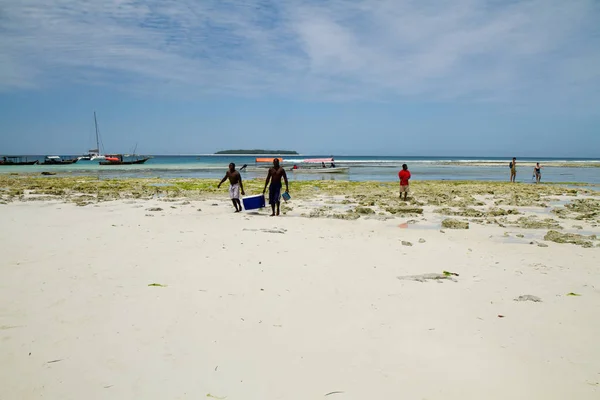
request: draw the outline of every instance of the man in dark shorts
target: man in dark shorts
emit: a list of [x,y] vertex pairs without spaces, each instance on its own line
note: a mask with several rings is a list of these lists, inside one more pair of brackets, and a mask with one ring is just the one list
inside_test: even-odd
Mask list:
[[281,181],[282,177],[286,186],[285,193],[289,192],[289,186],[287,176],[285,170],[280,166],[278,157],[273,160],[273,167],[270,168],[266,179],[263,194],[266,192],[267,187],[270,181],[269,192],[269,204],[271,205],[272,211],[271,216],[280,215],[280,201],[282,184]]
[[239,212],[242,211],[242,206],[240,200],[240,190],[242,195],[245,195],[243,187],[242,180],[241,176],[239,172],[235,170],[235,166],[234,162],[229,164],[229,169],[226,173],[224,178],[221,181],[218,186],[219,189],[223,183],[229,178],[230,183],[229,194],[230,192],[230,197],[236,210],[235,212]]

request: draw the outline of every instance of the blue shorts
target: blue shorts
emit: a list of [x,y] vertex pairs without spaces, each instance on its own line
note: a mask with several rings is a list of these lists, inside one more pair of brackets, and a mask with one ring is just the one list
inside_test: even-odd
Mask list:
[[281,194],[281,190],[282,186],[281,183],[274,183],[269,186],[269,204],[273,205],[279,203],[280,201]]

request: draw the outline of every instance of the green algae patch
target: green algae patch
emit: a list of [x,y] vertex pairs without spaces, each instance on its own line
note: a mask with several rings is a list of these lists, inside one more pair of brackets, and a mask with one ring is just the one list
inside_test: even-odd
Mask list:
[[367,207],[356,207],[354,211],[358,214],[362,214],[366,215],[373,214],[377,213],[372,209]]
[[[457,181],[416,181],[411,183],[411,191],[407,202],[399,201],[398,184],[394,182],[353,182],[336,180],[332,181],[290,181],[290,191],[294,199],[300,200],[338,196],[342,198],[341,204],[353,205],[393,215],[422,215],[426,206],[439,207],[442,215],[483,219],[478,223],[503,223],[490,218],[517,215],[517,211],[504,206],[521,206],[525,205],[543,207],[554,198],[565,195],[571,189],[555,185],[516,185],[505,182]],[[0,203],[56,199],[81,206],[108,201],[127,199],[146,199],[159,198],[165,201],[176,199],[201,200],[227,197],[226,188],[217,188],[218,179],[166,178],[136,178],[102,179],[92,176],[71,176],[67,175],[43,176],[36,174],[21,174],[17,176],[0,173]],[[557,217],[585,219],[592,223],[600,222],[599,208],[600,200],[596,199],[573,199],[572,206],[565,208],[561,207]],[[265,178],[244,179],[244,188],[248,195],[262,193]],[[332,210],[321,210],[310,216],[332,217]],[[597,197],[597,192],[578,188],[578,193]],[[355,218],[357,213],[348,215],[338,211],[337,218],[344,219]],[[491,209],[485,209],[488,204],[495,204]]]
[[398,206],[396,207],[386,207],[385,210],[386,211],[391,214],[423,214],[424,209],[419,207],[403,206]]
[[444,219],[441,224],[443,228],[452,229],[469,229],[469,223],[465,221],[462,221],[454,219]]
[[335,213],[330,216],[330,217],[335,219],[350,220],[355,220],[360,218],[360,215],[354,212],[350,211],[346,213]]
[[581,246],[585,248],[589,248],[594,247],[593,241],[598,240],[596,235],[586,236],[578,234],[568,233],[564,233],[552,230],[551,230],[544,236],[544,240],[553,242],[567,244],[565,243],[573,244]]
[[500,216],[513,215],[517,215],[521,214],[518,210],[514,209],[493,208],[487,211],[487,215],[495,217]]
[[521,217],[512,225],[517,226],[521,228],[528,229],[563,229],[558,222],[550,218],[540,219],[535,216],[529,216],[527,217]]

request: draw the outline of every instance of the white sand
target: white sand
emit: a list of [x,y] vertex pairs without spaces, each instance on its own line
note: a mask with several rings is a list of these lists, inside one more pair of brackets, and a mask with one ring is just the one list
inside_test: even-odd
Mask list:
[[[213,396],[230,400],[313,399],[600,399],[600,248],[587,249],[572,245],[549,243],[547,249],[528,244],[530,239],[503,238],[503,232],[520,230],[472,225],[468,231],[430,229],[422,222],[400,230],[402,219],[345,221],[288,216],[276,219],[260,215],[234,215],[228,202],[194,202],[188,205],[155,201],[105,203],[86,207],[46,202],[16,203],[0,206],[0,399],[204,399]],[[445,270],[460,274],[456,282],[419,282],[398,280],[398,276],[441,272]],[[542,303],[513,301],[526,293],[542,298]],[[166,209],[162,212],[146,212],[151,205]],[[264,232],[260,229],[286,229],[285,233]],[[413,247],[401,246],[401,240],[413,242]],[[155,282],[168,287],[148,287]],[[565,296],[572,291],[581,297]]]

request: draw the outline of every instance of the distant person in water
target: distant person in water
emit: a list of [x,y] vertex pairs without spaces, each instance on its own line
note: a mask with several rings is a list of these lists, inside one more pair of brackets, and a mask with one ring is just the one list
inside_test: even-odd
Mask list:
[[514,183],[516,180],[516,175],[517,171],[516,166],[516,158],[513,157],[512,162],[511,161],[509,165],[510,169],[510,182]]
[[280,215],[280,203],[282,183],[281,184],[282,177],[285,183],[286,187],[285,193],[289,192],[289,186],[287,176],[285,170],[279,165],[279,159],[275,158],[273,161],[273,167],[269,169],[264,188],[263,195],[266,191],[267,187],[270,182],[269,191],[269,204],[271,205],[272,211],[271,216]]
[[324,162],[322,162],[322,168],[326,168],[326,166]]
[[541,179],[541,168],[539,161],[534,168],[534,175],[536,179],[536,183],[540,183]]
[[247,164],[245,164],[240,168],[239,172],[240,170],[240,172],[247,168]]
[[331,163],[330,167],[333,168],[335,168],[336,167],[334,162],[334,158],[332,156],[331,159]]
[[230,182],[229,194],[236,211],[234,212],[238,212],[242,211],[242,206],[240,200],[240,190],[242,195],[245,195],[241,176],[239,172],[235,170],[235,164],[230,162],[229,168],[224,177],[218,185],[218,189],[228,178]]
[[400,196],[401,200],[404,193],[404,201],[408,200],[407,199],[407,195],[409,190],[409,181],[411,177],[411,173],[408,169],[407,164],[403,164],[402,166],[402,170],[400,171],[398,175],[400,180]]

